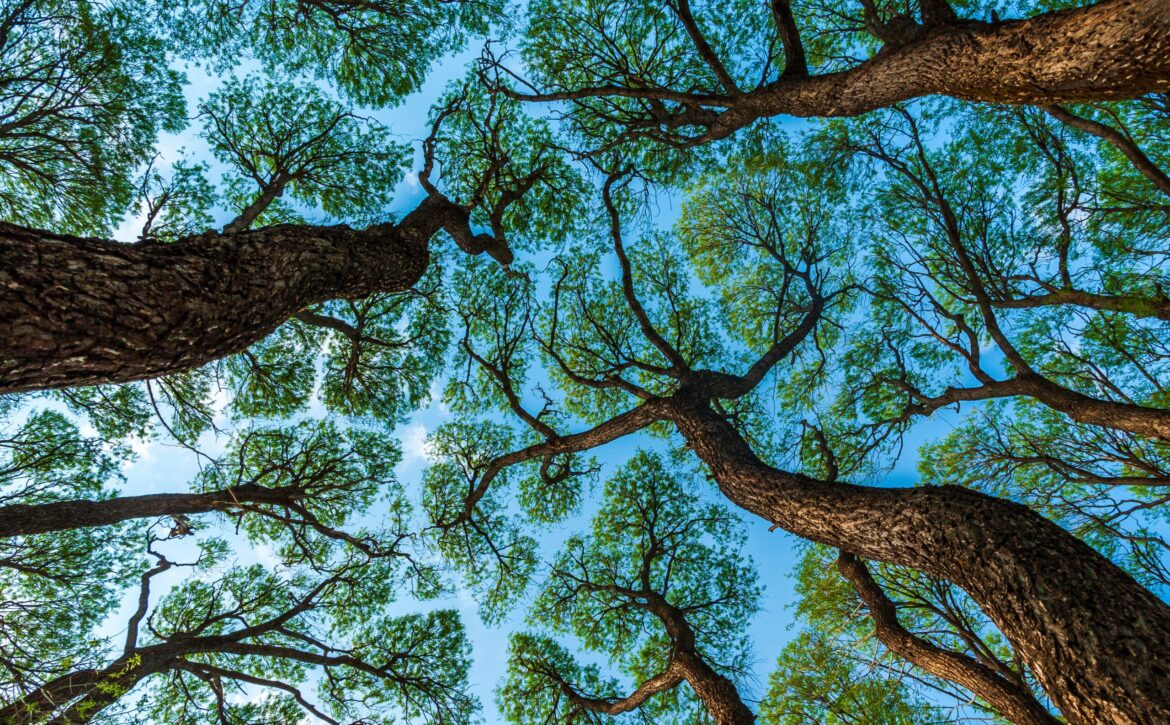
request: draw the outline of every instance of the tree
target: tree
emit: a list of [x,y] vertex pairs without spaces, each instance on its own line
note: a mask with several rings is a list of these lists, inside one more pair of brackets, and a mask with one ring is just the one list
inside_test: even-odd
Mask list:
[[[658,456],[640,451],[606,484],[604,501],[588,538],[572,537],[566,543],[530,613],[529,620],[555,633],[574,634],[588,650],[604,653],[611,667],[624,669],[637,685],[629,694],[621,695],[618,683],[605,678],[596,669],[580,665],[554,638],[527,633],[513,635],[508,676],[498,695],[508,717],[515,723],[601,721],[636,709],[654,722],[694,722],[701,719],[688,711],[698,704],[715,723],[754,723],[756,717],[743,701],[734,681],[743,676],[751,651],[742,632],[748,616],[755,610],[759,593],[751,565],[738,551],[743,537],[737,519],[719,504],[704,504],[695,481],[680,474]],[[698,703],[676,691],[685,682]]]
[[287,190],[294,199],[338,218],[358,218],[376,214],[387,206],[406,165],[406,148],[389,140],[388,128],[359,117],[323,95],[314,85],[278,81],[251,76],[242,80],[230,79],[200,105],[204,133],[213,154],[240,174],[229,181],[229,198],[241,213],[224,227],[225,234],[243,231],[254,225]]
[[[1006,188],[987,178],[971,187],[973,174],[991,172],[984,154],[958,152],[943,161],[925,147],[920,122],[902,108],[866,128],[835,141],[848,151],[875,159],[895,177],[875,194],[875,210],[882,226],[875,236],[877,278],[873,290],[879,330],[859,344],[859,354],[883,362],[870,382],[857,382],[849,388],[865,390],[875,399],[860,404],[876,411],[880,405],[892,411],[890,422],[961,402],[1027,395],[1081,423],[1112,428],[1165,441],[1170,434],[1170,415],[1161,405],[1157,370],[1163,362],[1158,342],[1147,352],[1136,338],[1157,314],[1159,287],[1165,276],[1159,261],[1146,265],[1132,249],[1136,240],[1088,233],[1082,236],[1068,218],[1085,202],[1073,195],[1090,193],[1057,187],[1055,210],[1060,225],[1054,241],[1043,220],[1035,226],[995,210],[998,205],[1015,202]],[[1025,298],[1015,290],[1030,284],[1060,291],[1045,304],[1033,294],[1035,316],[1020,325],[999,310]],[[1100,256],[1105,274],[1126,277],[1127,294],[1118,296],[1092,289],[1117,284],[1072,261],[1089,251]],[[939,371],[952,364],[976,380],[976,385],[950,386],[940,394],[924,390],[925,370],[937,385]],[[901,350],[915,337],[938,340],[936,357],[902,355]],[[990,340],[1010,371],[1004,377],[994,373],[995,358],[980,346]],[[1094,347],[1077,353],[1067,341],[1074,336]],[[1060,256],[1051,270],[1044,260],[1054,246]],[[1152,383],[1130,374],[1126,367],[1138,368]],[[927,365],[920,373],[912,368],[919,360]],[[1042,202],[1035,191],[1027,201]],[[1059,148],[1049,152],[1064,157]]]
[[846,553],[812,545],[806,548],[797,570],[797,588],[801,598],[796,608],[803,627],[798,638],[784,649],[761,711],[767,721],[789,723],[815,721],[850,722],[858,718],[885,723],[966,721],[990,716],[1021,723],[1057,723],[1036,693],[1035,683],[1002,637],[962,592],[947,582],[888,565],[873,568]]
[[[358,231],[345,226],[283,224],[248,232],[205,233],[163,243],[147,240],[130,245],[99,239],[83,239],[10,226],[0,232],[0,243],[12,264],[4,269],[5,308],[12,323],[3,363],[5,392],[134,380],[190,370],[246,348],[307,307],[336,299],[360,300],[379,293],[405,292],[419,281],[428,267],[430,238],[444,230],[469,254],[488,253],[505,265],[513,259],[506,239],[471,229],[471,208],[490,202],[490,214],[503,220],[507,209],[559,167],[552,163],[528,170],[510,169],[509,147],[532,142],[525,134],[497,134],[465,137],[460,153],[480,146],[479,155],[493,160],[481,182],[485,189],[465,206],[440,193],[432,182],[423,202],[397,222],[382,222]],[[239,146],[259,117],[243,118],[241,127],[223,124],[208,132],[219,149],[261,186],[257,197],[233,224],[243,226],[276,198],[276,186],[287,184],[341,211],[353,211],[352,204],[321,186],[326,167],[343,172],[353,157],[379,161],[378,137],[356,137],[342,113],[321,102],[321,115],[265,117],[267,122],[288,124],[261,140],[268,150],[261,155]],[[290,151],[317,138],[300,152],[310,157],[283,159]],[[311,136],[281,151],[281,144],[306,135]],[[363,146],[340,154],[338,150],[356,142]],[[498,116],[482,122],[499,123]]]
[[[46,411],[30,418],[6,443],[0,587],[7,605],[0,656],[4,669],[0,715],[6,722],[89,722],[132,691],[146,699],[136,704],[158,722],[189,722],[214,716],[225,722],[247,722],[259,712],[257,702],[233,703],[232,689],[271,688],[275,698],[259,702],[284,718],[299,709],[323,721],[390,710],[434,722],[464,721],[476,706],[466,692],[467,653],[458,616],[449,610],[389,617],[384,609],[402,589],[427,598],[442,589],[435,570],[412,551],[410,508],[392,472],[398,458],[394,441],[379,433],[308,421],[285,428],[241,430],[220,460],[203,468],[193,492],[108,498],[117,462],[97,439],[83,439],[61,414]],[[200,542],[201,553],[186,565],[164,548],[207,527],[196,515],[210,511],[230,516],[253,544],[273,547],[276,565],[231,566],[227,541],[207,538]],[[114,613],[120,593],[130,578],[138,578],[137,605],[126,620],[124,645],[114,651],[96,630]],[[142,529],[126,523],[141,518],[170,520],[170,535],[147,534],[151,568],[139,568]],[[161,596],[151,588],[164,574],[192,566],[196,575]],[[352,520],[376,508],[382,515],[382,529],[355,528]],[[320,698],[309,697],[299,687],[321,676]],[[68,495],[89,494],[89,499],[69,500]]]
[[[392,470],[400,458],[395,440],[381,433],[350,429],[342,430],[328,421],[307,421],[284,428],[252,428],[238,431],[221,459],[203,467],[189,493],[161,493],[93,500],[93,493],[105,492],[106,480],[93,491],[75,489],[69,493],[90,493],[89,498],[67,499],[60,490],[46,491],[33,472],[11,466],[6,472],[10,488],[0,512],[0,537],[23,537],[83,528],[109,526],[133,519],[173,518],[179,531],[190,527],[189,515],[219,512],[236,518],[247,527],[303,544],[309,534],[324,535],[375,552],[376,541],[364,542],[339,530],[352,513],[364,511],[397,487]],[[46,452],[41,465],[48,470],[67,470],[63,452]],[[30,452],[22,449],[16,460],[26,458]]]
[[[540,531],[579,510],[607,443],[636,433],[672,450],[670,466],[643,454],[614,480],[591,539],[573,538],[536,603],[538,631],[514,638],[512,718],[604,716],[750,722],[739,691],[747,644],[710,632],[742,632],[756,593],[734,545],[742,525],[688,491],[677,472],[701,461],[725,499],[818,546],[799,613],[810,626],[783,654],[763,720],[848,719],[861,707],[893,723],[939,715],[939,699],[971,713],[1026,722],[1170,721],[1164,486],[1170,430],[1166,397],[1167,13],[1155,0],[1109,0],[1085,7],[1011,8],[1032,17],[1003,22],[991,7],[941,2],[530,3],[518,66],[494,48],[432,108],[417,177],[423,201],[397,219],[385,213],[409,153],[361,109],[404,101],[437,58],[490,28],[506,36],[514,22],[496,2],[203,1],[91,4],[34,0],[0,11],[0,213],[3,408],[12,430],[0,443],[0,719],[116,721],[134,706],[160,721],[471,719],[466,646],[452,613],[402,614],[388,606],[403,589],[424,600],[460,579],[490,625],[503,624],[540,569]],[[131,443],[162,433],[199,459],[204,472],[173,494],[118,491]],[[222,74],[243,64],[263,71],[225,81],[196,107],[214,163],[154,153],[156,136],[185,126],[176,62]],[[417,518],[393,472],[399,447],[386,435],[440,388],[455,417],[428,436]],[[923,448],[920,486],[873,485],[943,409],[961,418],[950,435]],[[696,539],[661,554],[649,544],[675,516]],[[138,243],[112,242],[109,229],[130,208],[142,213]],[[103,636],[123,594],[131,596],[124,643]],[[581,662],[554,635],[571,635],[611,662]],[[785,114],[841,117],[782,130],[765,120]],[[682,218],[672,231],[655,220],[682,193]],[[258,565],[229,561],[245,539],[260,547]],[[228,455],[208,456],[206,441],[227,434]]]
[[[822,270],[835,240],[813,236],[743,237],[742,252],[761,255],[755,265],[730,268],[758,276],[761,263],[775,271],[772,321],[765,349],[745,363],[744,374],[705,365],[720,362],[703,302],[687,296],[680,260],[655,243],[637,258],[627,252],[614,193],[621,177],[610,176],[603,194],[611,222],[611,241],[622,274],[619,281],[597,280],[595,256],[578,253],[558,265],[551,300],[538,341],[562,377],[575,411],[599,422],[583,433],[540,432],[531,415],[521,417],[545,439],[485,465],[470,490],[482,490],[504,465],[582,451],[663,421],[675,427],[686,445],[706,464],[724,494],[734,503],[799,536],[868,558],[906,566],[958,584],[988,613],[1066,717],[1087,722],[1103,718],[1137,723],[1165,710],[1157,685],[1165,666],[1157,659],[1164,626],[1148,627],[1146,623],[1170,621],[1170,608],[1101,555],[1055,525],[1024,507],[955,487],[876,488],[845,483],[830,446],[819,446],[819,474],[791,471],[764,462],[736,421],[752,419],[745,400],[780,362],[803,347],[816,362],[819,330],[832,325],[834,308],[851,284]],[[1095,649],[1109,637],[1108,652],[1133,652],[1118,659]],[[1043,630],[1066,633],[1060,643],[1035,634]],[[802,205],[787,208],[815,219]],[[625,395],[637,402],[622,412]]]
[[[1166,16],[1156,0],[1110,0],[1083,7],[1065,7],[1025,19],[1001,21],[992,10],[990,22],[961,14],[946,0],[924,0],[918,3],[837,2],[696,4],[681,0],[663,5],[605,0],[569,5],[549,0],[532,4],[523,55],[536,87],[524,81],[520,91],[501,85],[501,91],[530,102],[571,101],[573,117],[590,136],[623,140],[651,139],[686,147],[729,136],[760,119],[781,115],[808,117],[854,116],[910,99],[937,94],[982,102],[1045,105],[1131,98],[1167,90],[1167,70],[1160,51],[1170,40]],[[489,63],[508,73],[504,61],[489,57]]]

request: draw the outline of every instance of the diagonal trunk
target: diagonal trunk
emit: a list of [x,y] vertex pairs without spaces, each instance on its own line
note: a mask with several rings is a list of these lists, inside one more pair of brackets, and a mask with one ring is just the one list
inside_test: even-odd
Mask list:
[[86,723],[149,675],[162,671],[171,657],[165,653],[142,655],[136,653],[122,656],[105,668],[80,670],[60,676],[32,692],[0,709],[0,722],[17,724],[52,723]]
[[696,636],[684,612],[669,602],[663,594],[654,593],[646,596],[645,607],[660,620],[672,641],[674,650],[672,655],[670,669],[679,672],[717,725],[754,725],[756,717],[743,701],[734,682],[713,668],[696,648]]
[[851,582],[870,614],[878,638],[890,651],[935,676],[960,685],[984,700],[998,714],[1019,725],[1059,725],[1059,721],[1019,682],[1011,681],[974,659],[963,654],[946,650],[906,630],[898,620],[894,603],[887,598],[862,561],[842,550],[837,562],[838,567],[844,577]]
[[699,398],[675,397],[671,416],[687,443],[707,465],[724,494],[736,504],[801,537],[872,559],[904,565],[953,582],[965,589],[1006,636],[1070,723],[1170,723],[1170,608],[1097,552],[1059,527],[1025,507],[957,487],[875,488],[824,481],[775,469],[761,462],[734,428]]
[[399,222],[355,230],[342,226],[279,225],[237,234],[207,233],[167,244],[150,241],[133,244],[69,237],[0,223],[0,393],[132,381],[193,369],[246,348],[309,305],[336,298],[359,298],[375,292],[404,291],[416,283],[427,269],[429,238],[445,229],[459,241],[480,239],[469,230],[466,211],[442,197],[430,197]]
[[287,505],[303,497],[305,492],[292,489],[266,488],[252,483],[233,488],[203,493],[170,493],[123,497],[96,501],[82,500],[60,501],[33,505],[17,504],[0,507],[0,538],[31,535],[89,527],[112,525],[126,520],[203,513],[226,509],[243,504]]
[[681,652],[676,655],[675,661],[684,678],[711,717],[717,725],[753,725],[757,721],[753,712],[746,706],[733,682],[713,669],[707,662],[694,653]]
[[761,117],[780,115],[811,116],[854,116],[903,101],[936,94],[983,102],[1045,105],[1131,98],[1170,90],[1170,4],[1163,0],[1107,0],[1090,6],[1042,14],[1033,18],[995,23],[961,21],[920,29],[917,37],[898,47],[886,49],[850,70],[809,77],[785,77],[752,92],[713,105],[727,107],[710,130],[715,137],[725,136]]

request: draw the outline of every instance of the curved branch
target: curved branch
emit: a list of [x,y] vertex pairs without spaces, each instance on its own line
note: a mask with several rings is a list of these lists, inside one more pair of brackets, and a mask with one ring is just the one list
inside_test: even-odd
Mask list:
[[[1044,111],[1061,122],[1071,127],[1094,136],[1112,145],[1128,159],[1137,171],[1147,178],[1165,195],[1170,196],[1170,177],[1150,159],[1132,139],[1111,126],[1077,115],[1058,105],[1043,106]],[[1165,313],[1170,316],[1170,309]]]
[[906,630],[898,620],[895,606],[872,577],[865,563],[846,551],[840,550],[836,565],[842,575],[852,584],[868,610],[879,640],[894,653],[935,676],[962,686],[984,700],[998,713],[1021,725],[1055,725],[1060,722],[1025,688],[1006,679],[981,663],[960,653],[948,651]]

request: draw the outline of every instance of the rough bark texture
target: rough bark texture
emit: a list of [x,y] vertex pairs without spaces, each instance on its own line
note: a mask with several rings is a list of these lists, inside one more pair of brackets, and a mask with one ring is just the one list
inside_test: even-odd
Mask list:
[[801,537],[849,551],[862,557],[908,566],[955,583],[966,590],[1007,637],[1070,723],[1125,723],[1139,725],[1170,720],[1170,608],[1097,552],[1028,508],[957,487],[874,488],[824,481],[775,469],[760,461],[730,423],[712,411],[702,397],[679,395],[672,402],[672,418],[688,444],[710,468],[723,493],[736,504]]
[[717,672],[699,656],[691,652],[681,652],[676,655],[675,662],[684,679],[695,693],[716,725],[753,725],[756,721],[755,715],[743,702],[733,682]]
[[865,564],[847,552],[840,552],[838,567],[845,578],[851,582],[870,613],[878,639],[892,652],[922,669],[938,677],[960,685],[982,699],[999,714],[1020,725],[1056,725],[1060,722],[1047,711],[1020,682],[1008,680],[983,664],[960,653],[948,651],[906,630],[898,620],[895,607],[871,576]]
[[306,493],[295,489],[266,488],[252,483],[230,489],[201,493],[167,493],[125,497],[96,501],[81,500],[63,501],[33,505],[17,504],[0,507],[0,538],[115,524],[126,520],[203,513],[231,508],[243,504],[264,504],[279,505],[293,503]]
[[761,116],[852,116],[914,98],[936,94],[983,102],[1045,105],[1129,98],[1170,89],[1170,4],[1163,0],[1109,0],[1087,7],[1044,14],[1033,18],[989,24],[964,20],[922,29],[918,38],[897,48],[886,49],[854,69],[806,78],[787,77],[733,100],[712,129],[715,136],[725,135]]
[[0,393],[137,380],[192,369],[240,350],[257,341],[308,305],[336,298],[359,298],[375,292],[405,291],[422,276],[428,263],[428,239],[444,228],[468,251],[494,251],[468,229],[466,211],[445,199],[430,197],[398,223],[355,230],[342,226],[281,225],[235,234],[208,233],[167,244],[149,241],[134,244],[68,237],[0,223]]

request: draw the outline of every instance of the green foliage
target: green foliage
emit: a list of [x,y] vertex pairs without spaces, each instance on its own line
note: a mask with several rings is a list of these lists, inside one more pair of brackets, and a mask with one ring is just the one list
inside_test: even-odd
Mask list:
[[315,357],[325,336],[322,330],[292,320],[278,327],[272,334],[238,354],[225,358],[222,362],[227,384],[232,393],[230,405],[234,414],[244,420],[251,418],[278,418],[292,415],[302,410],[309,404],[317,376]]
[[824,634],[812,629],[801,632],[796,639],[785,647],[780,656],[777,668],[770,676],[768,692],[760,707],[760,722],[765,725],[842,725],[862,721],[876,725],[909,725],[926,722],[920,702],[906,691],[905,684],[896,674],[867,670]]
[[[177,668],[147,691],[145,710],[158,722],[191,722],[216,711],[219,693],[201,672],[217,673],[234,686],[278,682],[284,688],[271,690],[276,696],[317,681],[317,706],[335,717],[366,719],[370,722],[392,722],[395,713],[414,721],[430,723],[466,722],[478,705],[466,692],[469,651],[457,613],[444,610],[395,617],[382,613],[391,590],[383,585],[384,577],[393,577],[395,568],[378,561],[347,565],[327,576],[299,570],[282,577],[260,566],[228,568],[217,579],[190,579],[164,597],[151,617],[154,635],[164,642],[180,643],[191,641],[225,639],[238,645],[191,652],[188,666]],[[232,717],[241,717],[257,708],[255,702],[233,707]],[[293,713],[290,703],[277,700],[260,706]]]
[[401,421],[429,397],[432,381],[443,368],[450,337],[447,320],[439,308],[441,271],[435,269],[410,292],[396,295],[374,295],[361,301],[328,303],[321,310],[350,325],[355,334],[329,333],[324,352],[324,371],[320,394],[323,402],[331,410],[353,416],[368,416],[391,423]]
[[[0,688],[7,692],[20,692],[62,670],[95,662],[95,630],[114,610],[136,562],[125,553],[131,534],[124,527],[114,527],[103,530],[83,529],[0,539],[0,673]],[[33,505],[78,498],[102,499],[111,495],[129,451],[81,433],[67,417],[54,410],[31,410],[22,419],[8,416],[0,442],[0,506]]]
[[0,110],[0,178],[0,215],[13,222],[77,234],[106,234],[132,203],[136,167],[149,155],[159,131],[180,129],[186,114],[180,90],[181,74],[169,68],[163,48],[139,19],[115,5],[105,6],[77,0],[39,0],[5,3],[0,13],[4,33],[0,36]]
[[480,605],[480,614],[487,622],[498,623],[527,588],[537,564],[535,539],[526,531],[521,518],[509,510],[510,476],[503,471],[485,489],[481,484],[493,458],[509,451],[513,437],[505,427],[487,422],[450,422],[437,429],[427,440],[428,453],[435,462],[426,469],[423,479],[423,507],[432,525],[427,537],[447,564],[457,571]]
[[475,72],[464,79],[451,85],[431,110],[430,119],[436,134],[427,144],[433,144],[434,159],[441,165],[443,188],[447,194],[473,210],[472,223],[490,229],[496,237],[506,237],[515,250],[530,250],[546,243],[559,244],[580,228],[590,192],[578,168],[568,162],[547,119],[529,115],[521,103],[488,91]]
[[394,537],[408,526],[409,507],[393,472],[402,456],[397,441],[381,431],[339,427],[331,421],[308,420],[282,427],[256,427],[237,430],[220,459],[202,470],[195,482],[196,489],[213,492],[247,484],[287,492],[295,503],[292,511],[280,505],[258,505],[242,511],[240,526],[255,541],[281,543],[280,556],[287,561],[295,561],[307,555],[314,559],[322,545],[315,537],[338,538],[333,532],[343,531],[350,519],[376,509]]
[[170,165],[169,174],[165,175],[156,167],[157,156],[142,175],[139,185],[140,202],[145,206],[146,219],[140,234],[144,238],[172,240],[206,231],[213,226],[214,220],[211,211],[217,204],[217,195],[214,188],[206,179],[207,165],[202,163],[190,163],[181,159]]
[[418,89],[434,60],[459,50],[468,34],[484,35],[491,23],[501,18],[501,4],[492,0],[465,2],[384,0],[357,6],[335,0],[299,2],[292,0],[250,0],[240,3],[217,0],[161,0],[151,8],[179,55],[209,64],[216,70],[228,69],[244,57],[253,57],[266,66],[331,82],[362,105],[391,105]]
[[[542,90],[553,92],[580,88],[630,86],[647,89],[714,93],[726,92],[709,66],[700,59],[674,6],[658,3],[602,0],[568,3],[552,0],[531,0],[521,54],[533,82]],[[681,151],[656,141],[669,140],[672,144],[698,135],[693,125],[668,121],[668,115],[684,109],[673,101],[652,101],[614,96],[574,100],[566,110],[576,144],[591,149],[607,149],[622,142],[612,165],[631,163],[648,175],[668,182],[686,178],[688,172],[701,167],[712,150],[694,146]],[[691,2],[692,13],[715,53],[724,60],[729,74],[746,89],[775,72],[778,47],[770,41],[770,18],[765,5],[738,0],[731,2]]]
[[[336,218],[367,218],[383,213],[409,160],[409,148],[391,140],[387,129],[374,121],[355,115],[313,85],[252,75],[241,79],[232,78],[200,104],[203,133],[215,157],[235,170],[228,182],[227,198],[238,210],[246,207],[268,190],[279,196],[286,193],[296,202],[318,208]],[[261,217],[260,225],[283,219]]]
[[[611,699],[621,696],[616,681],[604,678],[597,666],[583,666],[556,640],[526,633],[516,633],[510,639],[508,654],[509,675],[497,692],[497,699],[502,713],[509,722],[528,725],[567,721],[575,707],[552,674],[571,685],[574,691],[586,697]],[[576,721],[587,723],[603,723],[614,719],[584,711],[576,716]]]

